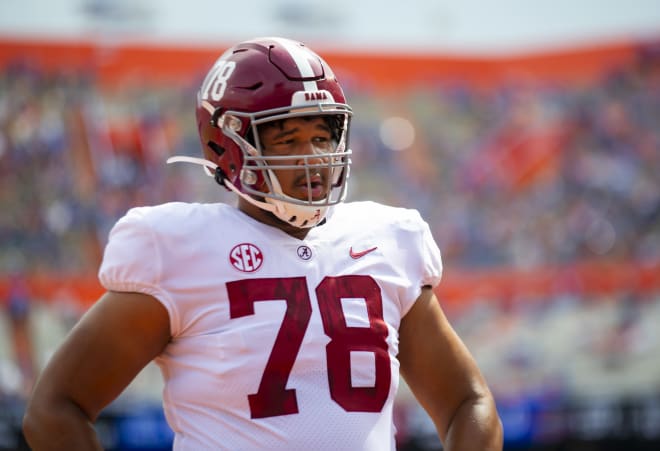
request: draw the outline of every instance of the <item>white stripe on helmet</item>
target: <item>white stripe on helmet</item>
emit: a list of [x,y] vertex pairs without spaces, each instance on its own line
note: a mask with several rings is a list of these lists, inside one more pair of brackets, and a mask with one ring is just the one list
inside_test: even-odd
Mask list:
[[[299,70],[301,77],[305,78],[314,76],[314,72],[308,58],[309,53],[304,51],[302,47],[286,39],[276,38],[272,38],[277,42],[283,46],[291,56]],[[303,81],[304,91],[316,91],[319,89],[316,81]]]

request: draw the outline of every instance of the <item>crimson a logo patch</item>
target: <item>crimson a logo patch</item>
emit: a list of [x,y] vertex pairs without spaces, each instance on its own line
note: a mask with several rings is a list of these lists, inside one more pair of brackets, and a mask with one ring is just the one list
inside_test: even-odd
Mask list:
[[233,247],[229,255],[230,262],[233,267],[240,271],[248,273],[257,271],[261,266],[263,262],[263,253],[258,247],[250,243],[242,243]]
[[310,260],[312,257],[312,249],[306,245],[302,245],[297,248],[297,256],[303,260]]

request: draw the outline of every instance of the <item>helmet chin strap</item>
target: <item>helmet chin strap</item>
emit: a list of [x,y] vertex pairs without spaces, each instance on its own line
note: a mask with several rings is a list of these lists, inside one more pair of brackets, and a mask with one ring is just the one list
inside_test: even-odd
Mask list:
[[[323,220],[327,211],[327,205],[298,205],[277,199],[269,198],[265,198],[265,202],[276,207],[275,211],[272,211],[279,219],[296,227],[301,228],[310,228],[315,226]],[[284,193],[275,174],[270,170],[268,170],[271,182],[273,186],[273,192],[286,199],[291,198]]]
[[[276,217],[284,222],[299,228],[310,228],[319,224],[325,217],[328,206],[314,206],[298,205],[275,199],[265,197],[265,201],[260,201],[240,191],[235,185],[225,178],[222,183],[232,191],[251,204],[259,208],[273,213]],[[218,167],[217,163],[202,158],[185,156],[172,156],[165,161],[169,164],[179,162],[184,162],[196,164],[203,166],[205,173],[211,177],[216,177],[214,172]],[[282,191],[279,182],[275,176],[269,170],[274,188],[282,197],[288,198]]]

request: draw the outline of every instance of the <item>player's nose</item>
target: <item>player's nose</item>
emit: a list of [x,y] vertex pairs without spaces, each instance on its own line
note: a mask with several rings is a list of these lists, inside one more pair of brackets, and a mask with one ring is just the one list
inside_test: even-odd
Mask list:
[[310,141],[311,142],[307,142],[300,146],[301,147],[297,164],[303,165],[304,164],[310,164],[314,165],[327,164],[329,160],[328,149],[319,146],[315,143]]

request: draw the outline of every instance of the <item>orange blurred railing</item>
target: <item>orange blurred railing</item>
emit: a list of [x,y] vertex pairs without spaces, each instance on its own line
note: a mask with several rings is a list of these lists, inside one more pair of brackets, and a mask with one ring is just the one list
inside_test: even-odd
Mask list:
[[[509,79],[541,77],[545,80],[578,82],[591,80],[609,68],[634,62],[643,44],[636,42],[618,42],[591,46],[517,55],[479,56],[414,54],[340,51],[315,47],[342,78],[349,78],[352,82],[376,88],[394,88],[408,82],[436,82],[441,79],[463,81],[479,85],[487,85]],[[31,61],[46,69],[68,70],[79,69],[92,71],[102,83],[126,82],[132,79],[139,83],[177,80],[183,82],[195,80],[203,74],[229,43],[219,43],[216,47],[186,46],[159,46],[152,44],[120,43],[95,44],[87,42],[32,40],[0,36],[0,67],[14,61]]]

